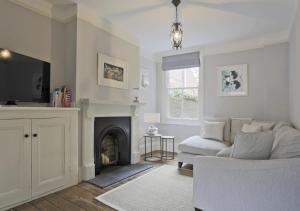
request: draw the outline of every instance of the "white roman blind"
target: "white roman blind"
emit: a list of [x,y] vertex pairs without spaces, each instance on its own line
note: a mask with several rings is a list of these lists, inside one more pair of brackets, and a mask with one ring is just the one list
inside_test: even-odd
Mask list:
[[189,53],[177,55],[170,56],[164,57],[162,59],[162,70],[165,71],[189,68],[200,67],[200,52],[192,52],[194,53]]

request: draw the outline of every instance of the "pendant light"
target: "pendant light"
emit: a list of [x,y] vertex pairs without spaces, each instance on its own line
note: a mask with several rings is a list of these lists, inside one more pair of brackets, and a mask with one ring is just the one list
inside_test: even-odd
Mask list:
[[173,49],[175,49],[177,50],[182,48],[182,42],[183,36],[182,25],[179,21],[178,23],[178,7],[181,2],[181,0],[172,0],[172,4],[175,6],[176,10],[176,19],[172,26],[171,31],[171,38],[173,45]]

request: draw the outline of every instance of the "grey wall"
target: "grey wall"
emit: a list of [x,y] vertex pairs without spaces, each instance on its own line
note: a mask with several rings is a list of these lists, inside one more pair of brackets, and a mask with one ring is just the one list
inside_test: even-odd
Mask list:
[[[288,69],[289,65],[288,54],[288,43],[282,43],[262,48],[232,53],[204,56],[204,117],[250,117],[262,120],[289,120],[289,78]],[[248,86],[249,92],[247,97],[223,97],[217,96],[217,66],[235,65],[236,64],[248,64]],[[177,143],[190,136],[200,134],[200,126],[192,126],[168,124],[159,124],[160,132],[166,135],[175,135]],[[161,82],[158,77],[158,97]],[[158,106],[162,105],[158,98]]]
[[[133,99],[133,88],[138,87],[139,85],[139,47],[138,47],[112,35],[101,29],[83,20],[79,19],[78,18],[77,23],[77,73],[76,79],[77,101],[81,98],[89,98],[95,100],[109,101],[126,102],[131,102]],[[128,65],[129,84],[129,88],[128,90],[112,88],[102,86],[98,86],[97,77],[97,53],[100,52],[112,57],[127,61]]]
[[74,18],[74,19],[65,24],[65,75],[65,83],[70,86],[73,91],[73,101],[76,102],[76,72],[77,42],[77,18]]
[[289,46],[290,67],[289,72],[290,70],[289,86],[290,84],[290,118],[293,123],[299,128],[300,128],[300,85],[299,81],[300,77],[300,44],[300,37],[299,39],[300,33],[300,4],[298,4],[298,10],[297,14],[291,35]]
[[38,14],[15,4],[7,0],[0,0],[0,47],[9,49],[13,51],[46,61],[51,62],[52,67],[51,70],[51,87],[61,86],[64,82],[64,25],[49,18]]
[[[240,52],[208,56],[205,57],[205,81],[204,112],[205,116],[247,117],[251,117],[264,120],[289,120],[289,115],[288,111],[289,105],[288,103],[289,99],[288,76],[288,44],[286,43],[269,46],[262,48]],[[221,97],[217,96],[217,66],[233,65],[234,64],[248,64],[248,97]]]

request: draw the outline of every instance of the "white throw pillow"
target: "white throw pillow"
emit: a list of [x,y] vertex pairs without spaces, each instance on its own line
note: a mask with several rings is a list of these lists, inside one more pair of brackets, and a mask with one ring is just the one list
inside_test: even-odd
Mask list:
[[216,155],[218,157],[230,157],[233,149],[233,146],[231,146],[231,147],[223,149],[224,150],[219,151]]
[[223,133],[225,124],[226,123],[222,122],[204,121],[202,125],[201,132],[201,137],[207,139],[212,139],[216,140],[223,141]]
[[275,134],[275,139],[273,145],[273,150],[271,155],[271,159],[280,159],[289,158],[300,157],[300,131],[291,127],[285,126],[277,130]]
[[260,132],[262,131],[262,127],[261,125],[245,124],[244,124],[241,131],[244,133],[255,133]]
[[269,159],[272,149],[274,139],[271,131],[266,131],[268,132],[250,133],[241,133],[236,136],[234,143],[233,149],[231,155],[231,157],[241,159],[260,160]]
[[281,128],[285,126],[289,127],[293,127],[293,124],[290,122],[282,121],[277,122],[274,126],[273,131],[275,133]]
[[223,138],[224,142],[230,142],[231,124],[231,120],[230,118],[220,117],[205,117],[204,121],[213,122],[223,122],[225,123],[224,128]]
[[267,131],[272,130],[275,125],[275,124],[274,122],[258,121],[254,120],[251,124],[252,125],[260,126],[262,129],[262,131]]
[[231,121],[231,140],[230,140],[233,145],[236,134],[240,133],[242,128],[243,124],[250,124],[252,122],[252,118],[232,118]]

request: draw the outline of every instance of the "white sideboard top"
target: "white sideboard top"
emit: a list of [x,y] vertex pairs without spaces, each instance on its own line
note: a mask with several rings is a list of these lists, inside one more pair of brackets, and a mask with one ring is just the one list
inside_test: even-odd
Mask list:
[[0,112],[3,111],[79,111],[80,109],[81,108],[73,107],[68,108],[62,107],[35,107],[13,106],[0,106]]

